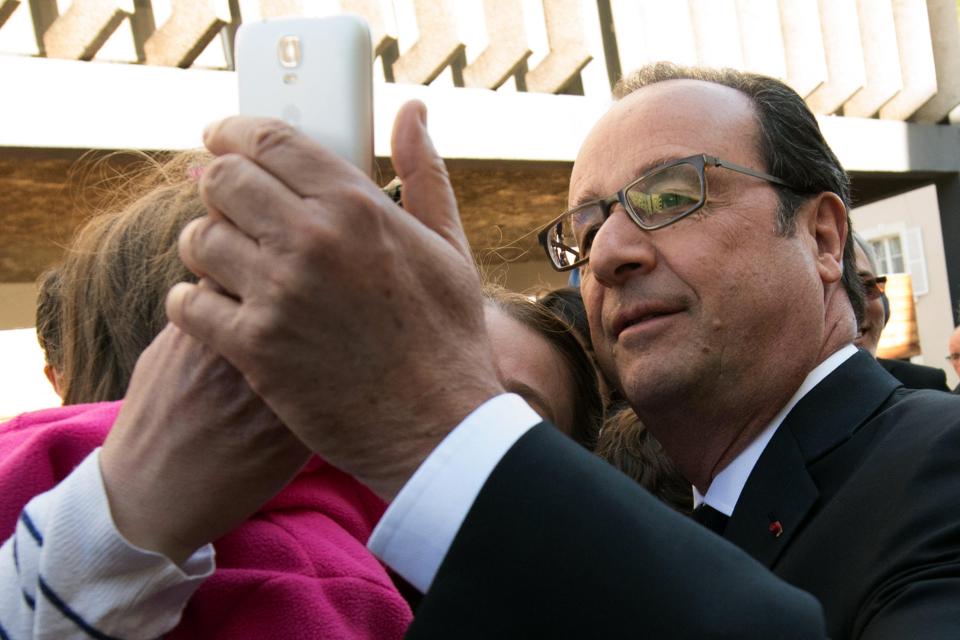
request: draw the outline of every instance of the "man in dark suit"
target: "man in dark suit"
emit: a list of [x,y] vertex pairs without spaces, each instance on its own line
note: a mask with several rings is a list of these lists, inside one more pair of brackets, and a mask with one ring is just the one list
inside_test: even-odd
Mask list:
[[908,361],[892,359],[877,358],[878,363],[906,387],[912,389],[929,389],[950,392],[946,379],[946,373],[941,369],[912,363]]
[[300,440],[393,502],[369,546],[425,595],[410,637],[577,637],[643,635],[658,637],[953,637],[960,634],[960,537],[957,523],[960,398],[904,390],[853,343],[863,303],[849,232],[847,178],[799,96],[774,79],[657,65],[622,82],[616,102],[587,137],[573,168],[569,211],[545,228],[542,238],[557,268],[580,267],[593,344],[601,365],[697,490],[698,519],[726,537],[726,541],[663,507],[611,469],[550,431],[519,398],[501,393],[486,345],[477,282],[443,166],[426,137],[423,107],[401,110],[394,133],[394,165],[405,184],[405,212],[395,209],[367,179],[279,124],[233,118],[207,131],[205,143],[219,158],[203,176],[204,202],[220,214],[194,222],[182,238],[184,260],[223,287],[178,286],[167,301],[171,320],[227,357]]

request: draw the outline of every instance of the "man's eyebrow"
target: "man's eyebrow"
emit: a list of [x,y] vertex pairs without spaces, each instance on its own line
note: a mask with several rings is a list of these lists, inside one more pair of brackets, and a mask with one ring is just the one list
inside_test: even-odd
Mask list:
[[[631,173],[631,177],[628,182],[620,186],[622,187],[652,170],[686,156],[669,155],[667,156],[660,156],[650,160],[638,166]],[[610,193],[601,194],[595,190],[591,189],[581,194],[576,201],[569,204],[571,209],[587,203],[603,199],[611,195]]]
[[534,406],[534,410],[539,409],[538,413],[545,419],[556,425],[556,416],[554,416],[549,404],[540,392],[522,381],[511,379],[501,381],[507,391],[518,394]]

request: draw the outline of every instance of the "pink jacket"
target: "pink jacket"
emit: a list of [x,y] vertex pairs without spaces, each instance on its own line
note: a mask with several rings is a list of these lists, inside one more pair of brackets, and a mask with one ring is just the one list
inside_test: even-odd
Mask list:
[[[215,542],[217,565],[215,573],[203,583],[187,606],[181,622],[167,638],[400,638],[412,619],[411,609],[394,586],[385,569],[364,546],[386,505],[359,482],[315,457],[287,488],[234,531]],[[5,539],[13,533],[20,511],[32,497],[53,487],[102,442],[119,412],[120,402],[63,407],[24,414],[0,426],[0,535]]]

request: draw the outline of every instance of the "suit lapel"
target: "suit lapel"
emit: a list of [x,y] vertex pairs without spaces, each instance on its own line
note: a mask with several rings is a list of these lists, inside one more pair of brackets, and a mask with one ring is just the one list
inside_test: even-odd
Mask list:
[[725,537],[766,566],[772,567],[809,516],[819,496],[819,490],[808,469],[809,465],[849,439],[890,395],[900,383],[878,365],[869,354],[860,351],[842,364],[802,398],[785,419],[758,460],[745,485],[725,532]]
[[766,566],[771,567],[804,520],[819,496],[819,491],[806,469],[806,463],[795,441],[781,426],[764,451],[750,475],[725,531],[725,537]]

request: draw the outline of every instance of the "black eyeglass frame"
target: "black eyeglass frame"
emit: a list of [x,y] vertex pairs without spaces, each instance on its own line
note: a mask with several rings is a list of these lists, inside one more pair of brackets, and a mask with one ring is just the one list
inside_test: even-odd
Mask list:
[[[589,261],[589,255],[582,257],[568,265],[558,265],[552,254],[549,235],[552,229],[564,218],[584,209],[600,205],[604,216],[604,223],[609,217],[613,204],[620,203],[632,221],[644,230],[653,231],[673,224],[702,208],[706,203],[708,189],[705,166],[724,168],[769,182],[798,192],[802,191],[778,177],[705,154],[699,154],[674,160],[651,169],[647,171],[610,196],[584,203],[566,211],[549,222],[538,233],[538,241],[544,249],[553,268],[558,272],[568,271]],[[697,204],[673,218],[663,222],[654,224],[646,223],[629,203],[626,194],[632,187],[660,172],[680,164],[690,164],[697,169],[700,179],[701,192]]]
[[868,300],[874,300],[878,299],[884,294],[887,281],[887,275],[881,275],[868,278],[861,278],[861,283],[864,289],[865,295]]

